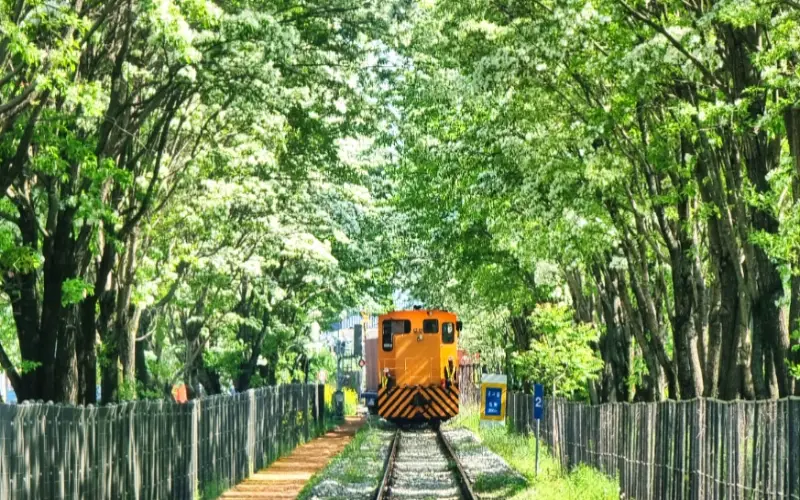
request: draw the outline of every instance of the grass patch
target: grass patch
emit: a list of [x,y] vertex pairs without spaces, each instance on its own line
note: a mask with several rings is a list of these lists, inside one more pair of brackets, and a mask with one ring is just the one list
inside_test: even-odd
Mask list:
[[220,480],[213,481],[203,487],[199,492],[195,494],[195,500],[214,500],[218,498],[228,490],[227,482]]
[[505,427],[479,428],[480,416],[476,409],[462,408],[462,413],[449,425],[467,428],[479,436],[485,446],[502,457],[527,479],[527,488],[518,477],[499,475],[477,477],[474,487],[478,492],[504,492],[503,498],[523,499],[534,498],[538,500],[585,499],[592,500],[614,500],[619,498],[619,487],[617,481],[588,466],[580,466],[566,473],[561,468],[557,460],[550,455],[544,446],[540,446],[539,475],[535,476],[535,437],[512,434]]
[[476,479],[473,488],[477,493],[486,493],[490,492],[495,494],[502,493],[503,497],[511,497],[527,486],[527,482],[517,476],[501,474],[499,475],[493,475],[481,474]]

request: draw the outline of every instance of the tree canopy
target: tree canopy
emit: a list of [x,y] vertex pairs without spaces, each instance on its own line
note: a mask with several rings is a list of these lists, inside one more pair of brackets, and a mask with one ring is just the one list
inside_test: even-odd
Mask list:
[[594,389],[600,400],[687,398],[702,396],[761,398],[791,395],[798,388],[800,285],[795,229],[800,173],[797,119],[797,6],[790,2],[731,1],[457,1],[441,0],[419,3],[414,22],[415,39],[403,53],[409,63],[404,82],[394,94],[400,117],[397,136],[398,207],[409,217],[415,236],[413,255],[426,268],[411,279],[418,289],[439,301],[496,311],[511,327],[507,340],[519,354],[538,350],[537,304],[553,300],[571,303],[576,323],[599,326],[603,333],[594,348],[606,365]]
[[659,400],[665,398],[765,398],[800,394],[800,78],[797,65],[800,6],[788,0],[440,0],[361,2],[350,0],[137,0],[85,1],[0,0],[0,364],[21,399],[92,403],[99,382],[104,402],[162,394],[175,382],[212,392],[291,380],[302,365],[314,323],[326,327],[347,310],[385,311],[402,288],[429,307],[447,307],[466,319],[463,346],[506,371],[521,388],[538,380],[564,394],[600,401]]
[[20,398],[93,403],[99,373],[104,401],[113,401],[181,381],[219,393],[221,378],[244,390],[256,375],[270,382],[303,351],[300,339],[308,336],[309,320],[329,322],[345,308],[371,305],[384,299],[386,266],[377,263],[380,210],[372,196],[373,172],[365,163],[382,76],[370,68],[381,64],[383,39],[392,37],[392,22],[404,12],[390,2],[374,7],[351,1],[170,1],[48,2],[11,0],[0,3],[3,36],[0,42],[0,186],[0,255],[4,309],[0,362]]

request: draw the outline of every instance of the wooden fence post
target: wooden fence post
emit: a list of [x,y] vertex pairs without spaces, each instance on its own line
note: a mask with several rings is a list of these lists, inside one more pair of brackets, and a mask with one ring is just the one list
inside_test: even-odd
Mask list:
[[316,385],[316,390],[315,405],[316,415],[317,433],[320,434],[324,431],[325,423],[325,413],[324,390],[324,386],[325,385],[321,384]]
[[247,435],[247,475],[253,474],[255,469],[255,454],[256,432],[256,407],[255,392],[252,388],[247,391],[247,415],[246,419]]
[[199,439],[200,409],[203,404],[202,400],[192,400],[187,402],[189,410],[189,431],[188,435],[189,463],[189,469],[188,473],[189,481],[189,498],[193,500],[194,498],[199,497],[200,491],[199,471],[200,447]]
[[303,414],[304,432],[304,441],[307,442],[311,439],[310,432],[309,398],[311,393],[310,388],[312,387],[307,384],[303,384],[302,387]]

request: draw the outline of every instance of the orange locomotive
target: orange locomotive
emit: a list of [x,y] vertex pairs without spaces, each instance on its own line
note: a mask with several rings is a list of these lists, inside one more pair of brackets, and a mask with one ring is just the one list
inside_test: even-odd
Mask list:
[[375,398],[366,394],[368,403],[373,402],[372,410],[388,420],[399,421],[444,421],[459,413],[459,392],[457,380],[457,344],[461,326],[454,313],[441,310],[415,310],[394,311],[378,317],[377,361],[368,365],[368,369],[378,371],[380,384]]

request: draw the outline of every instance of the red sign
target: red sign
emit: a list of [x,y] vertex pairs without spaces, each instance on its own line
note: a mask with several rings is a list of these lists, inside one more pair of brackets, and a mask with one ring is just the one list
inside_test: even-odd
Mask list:
[[359,366],[362,367],[364,367],[366,364],[365,360],[363,359],[362,358],[359,362]]
[[173,386],[172,394],[174,399],[178,403],[185,403],[188,401],[187,392],[187,388],[185,384],[181,384]]

